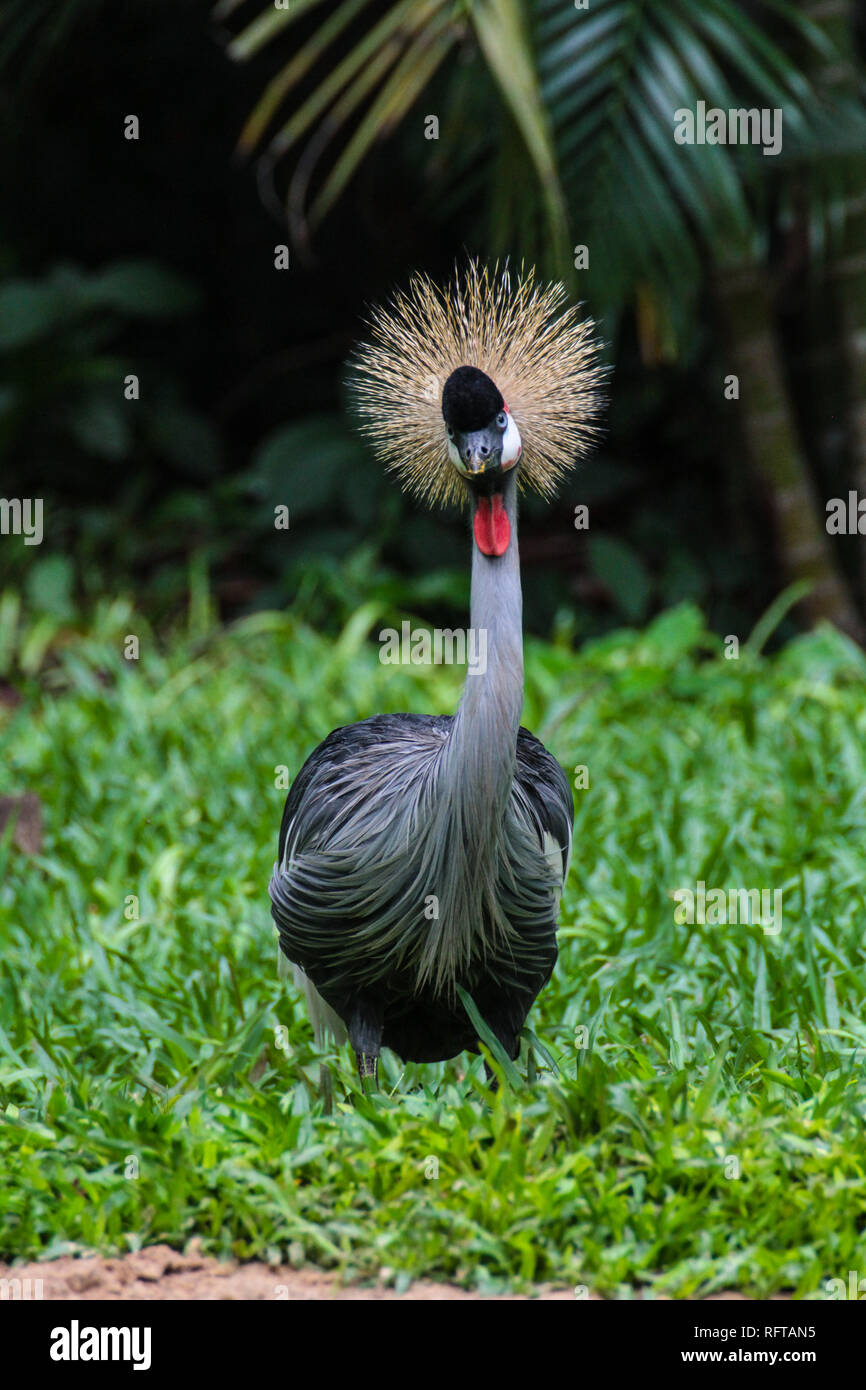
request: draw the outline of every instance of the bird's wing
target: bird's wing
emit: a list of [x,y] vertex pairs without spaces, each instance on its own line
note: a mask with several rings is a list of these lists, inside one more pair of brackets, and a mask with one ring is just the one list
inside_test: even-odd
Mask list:
[[294,782],[286,802],[280,834],[278,856],[269,890],[283,954],[313,978],[317,989],[345,974],[347,960],[352,959],[353,979],[374,978],[381,967],[381,954],[398,961],[412,944],[405,930],[406,902],[413,897],[418,866],[407,852],[425,772],[446,738],[450,720],[433,716],[392,715],[375,717],[334,731],[309,757]]
[[284,866],[296,848],[306,848],[321,838],[326,845],[333,836],[335,818],[351,811],[353,801],[369,798],[370,786],[359,779],[347,788],[345,767],[356,760],[369,771],[375,766],[375,752],[407,738],[409,748],[417,748],[421,734],[434,743],[444,739],[451,722],[449,717],[406,714],[376,716],[335,730],[310,754],[291,786],[283,811],[278,848],[278,866]]
[[555,871],[560,874],[563,888],[567,879],[571,856],[574,809],[570,784],[561,766],[533,734],[521,727],[518,736],[515,781],[527,803],[537,830],[542,849]]

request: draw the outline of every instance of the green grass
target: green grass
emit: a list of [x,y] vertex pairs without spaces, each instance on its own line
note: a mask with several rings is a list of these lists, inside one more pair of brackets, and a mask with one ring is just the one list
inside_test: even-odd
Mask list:
[[[299,1000],[279,984],[266,890],[285,791],[275,788],[275,766],[291,771],[333,726],[382,710],[452,710],[460,672],[381,666],[367,637],[380,615],[362,609],[333,643],[292,615],[261,614],[224,633],[211,629],[200,585],[189,630],[162,645],[124,601],[104,604],[84,631],[21,618],[11,598],[0,603],[0,665],[24,667],[25,702],[0,714],[4,791],[39,793],[46,817],[43,853],[28,859],[4,835],[0,844],[0,1255],[23,1258],[83,1247],[116,1250],[199,1235],[214,1254],[316,1262],[349,1278],[373,1278],[385,1267],[399,1286],[422,1275],[485,1289],[549,1281],[624,1296],[637,1287],[682,1298],[732,1287],[761,1297],[781,1288],[821,1297],[828,1280],[866,1269],[866,968],[866,661],[843,637],[824,629],[767,658],[751,647],[729,661],[692,608],[673,609],[642,633],[619,633],[575,655],[566,645],[529,644],[525,720],[569,767],[587,765],[591,785],[578,793],[573,868],[562,908],[559,964],[529,1023],[559,1068],[523,1048],[520,1089],[487,1090],[480,1058],[405,1069],[386,1053],[381,1093],[361,1095],[347,1052],[334,1056],[336,1111],[326,1115],[318,1096],[319,1062]],[[784,921],[777,936],[754,926],[677,926],[672,892],[702,879],[708,886],[783,889]],[[140,636],[140,660],[122,660],[124,634]]]

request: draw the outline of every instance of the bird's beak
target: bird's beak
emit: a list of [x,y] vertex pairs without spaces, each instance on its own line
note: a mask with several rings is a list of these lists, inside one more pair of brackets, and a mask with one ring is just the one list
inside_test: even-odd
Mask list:
[[454,447],[456,454],[455,465],[465,477],[472,478],[495,470],[500,467],[502,450],[502,432],[495,428],[485,428],[480,430],[457,434],[454,440]]

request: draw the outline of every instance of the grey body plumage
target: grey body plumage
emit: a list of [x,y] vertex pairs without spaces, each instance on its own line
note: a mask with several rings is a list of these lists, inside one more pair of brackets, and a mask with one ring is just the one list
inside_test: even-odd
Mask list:
[[[281,950],[303,985],[316,1031],[349,1036],[363,1077],[373,1075],[381,1045],[417,1062],[447,1059],[478,1041],[457,989],[466,990],[510,1057],[517,1055],[522,1024],[555,965],[558,906],[570,856],[573,804],[569,783],[558,763],[520,723],[523,696],[522,607],[517,536],[517,490],[523,450],[521,430],[495,380],[462,357],[471,348],[487,369],[501,347],[504,381],[518,393],[530,431],[529,478],[544,492],[566,464],[565,440],[578,442],[591,414],[597,376],[587,329],[569,313],[554,321],[560,293],[500,283],[472,269],[466,286],[458,286],[442,304],[423,282],[413,311],[398,303],[393,320],[377,319],[378,345],[361,358],[359,391],[367,427],[390,467],[399,456],[401,360],[415,368],[407,381],[407,416],[416,428],[407,479],[428,497],[451,495],[452,487],[471,504],[473,535],[471,626],[486,635],[486,670],[468,674],[455,716],[381,715],[334,731],[306,760],[286,800],[270,894]],[[431,375],[443,404],[438,443],[423,444]],[[378,433],[375,426],[377,368],[387,404]],[[525,343],[514,344],[514,325],[524,313],[531,328]],[[422,482],[421,469],[437,469],[437,481]],[[563,445],[555,439],[557,422],[563,426]]]
[[270,894],[282,950],[343,1022],[357,1054],[375,1055],[386,1044],[408,1060],[439,1060],[474,1045],[476,1035],[457,996],[456,984],[467,990],[511,1057],[517,1054],[519,1032],[534,999],[549,978],[556,958],[556,914],[570,847],[573,806],[569,784],[557,762],[519,722],[523,693],[521,611],[514,479],[505,482],[506,509],[511,517],[511,541],[504,556],[490,558],[474,547],[471,625],[487,631],[487,670],[468,676],[456,716],[384,715],[336,730],[314,751],[295,780],[286,803]]
[[[449,737],[448,718],[382,715],[334,732],[307,761],[297,781],[298,797],[286,805],[278,863],[269,889],[282,950],[303,972],[342,1021],[357,1052],[372,1050],[372,1041],[361,1034],[365,1024],[382,1029],[378,1043],[391,1047],[406,1060],[437,1061],[474,1046],[476,1034],[449,984],[463,984],[511,1056],[516,1054],[517,1036],[534,999],[549,978],[556,958],[556,903],[566,867],[572,815],[570,790],[560,767],[526,729],[518,733],[515,782],[497,835],[493,904],[484,904],[481,888],[462,916],[468,937],[451,942],[443,930],[443,947],[460,959],[451,978],[439,988],[421,977],[425,950],[437,920],[429,915],[440,881],[426,876],[435,828],[400,847],[393,830],[418,820],[429,792],[423,781],[408,781],[421,759],[433,778]],[[373,789],[380,766],[384,783],[395,777],[383,803]],[[494,911],[505,919],[506,931],[496,930]],[[358,798],[359,776],[366,791]]]

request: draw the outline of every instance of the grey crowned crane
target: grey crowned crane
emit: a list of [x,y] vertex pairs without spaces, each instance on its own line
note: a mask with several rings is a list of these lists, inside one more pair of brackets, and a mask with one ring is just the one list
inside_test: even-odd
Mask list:
[[471,263],[442,291],[422,275],[371,319],[371,340],[354,356],[353,387],[363,429],[383,462],[428,504],[457,501],[469,506],[472,524],[471,626],[486,633],[486,671],[468,674],[456,715],[382,714],[333,731],[311,754],[292,785],[285,805],[270,893],[281,953],[304,989],[316,1035],[351,1041],[361,1077],[375,1077],[380,1048],[389,1047],[407,1061],[443,1060],[477,1046],[477,1034],[457,990],[466,991],[510,1059],[518,1056],[520,1028],[555,966],[558,905],[570,861],[573,803],[569,782],[556,760],[520,722],[523,699],[522,606],[517,526],[517,489],[528,484],[546,497],[594,438],[602,375],[591,322],[581,322],[561,286],[539,286],[532,272],[515,277]]

